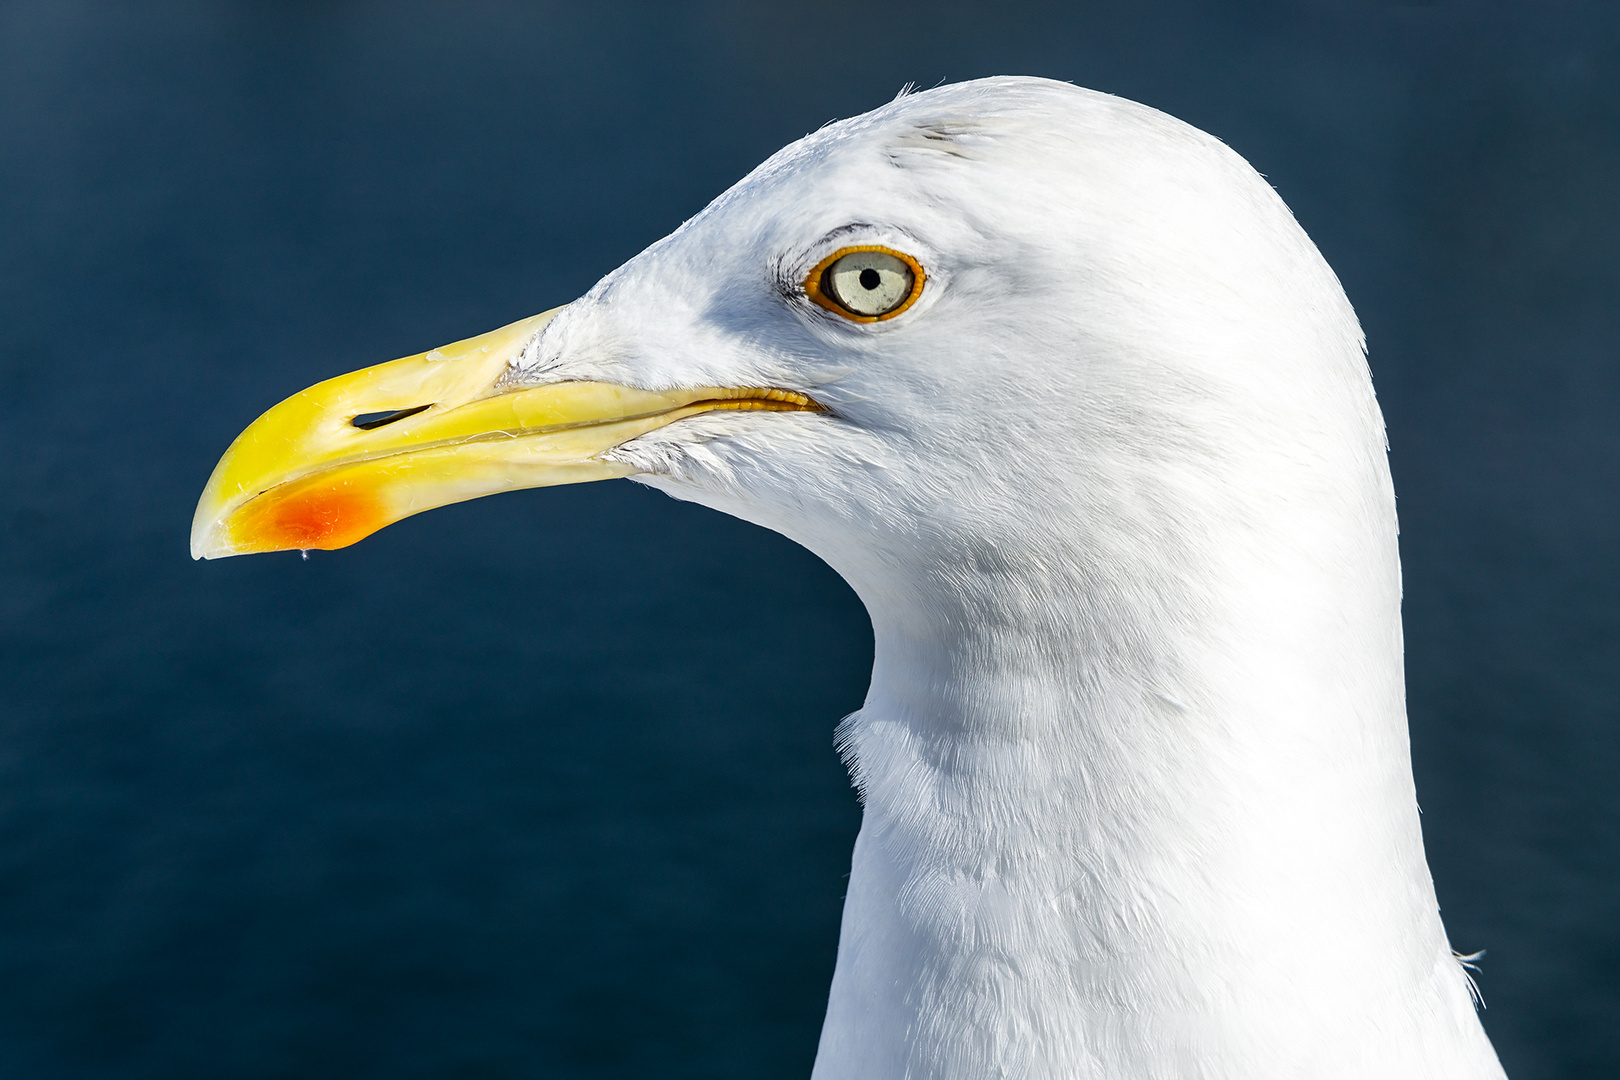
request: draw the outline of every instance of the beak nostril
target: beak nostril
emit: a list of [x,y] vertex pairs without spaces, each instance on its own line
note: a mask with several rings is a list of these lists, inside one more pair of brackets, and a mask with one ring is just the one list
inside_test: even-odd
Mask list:
[[432,407],[431,403],[409,408],[366,413],[354,416],[350,422],[352,426],[365,430],[379,428],[424,411]]

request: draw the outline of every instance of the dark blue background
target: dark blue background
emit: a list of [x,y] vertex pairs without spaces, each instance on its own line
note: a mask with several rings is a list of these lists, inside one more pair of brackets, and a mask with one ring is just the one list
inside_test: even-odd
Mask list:
[[865,613],[832,572],[780,537],[625,483],[525,492],[416,517],[342,553],[191,563],[185,544],[194,500],[219,453],[260,410],[313,380],[485,330],[574,297],[797,135],[889,100],[901,85],[1008,72],[1053,76],[1146,101],[1221,136],[1272,179],[1339,272],[1366,326],[1401,498],[1413,746],[1430,856],[1455,945],[1486,949],[1486,1024],[1517,1080],[1620,1075],[1616,658],[1620,651],[1620,8],[1604,4],[1039,4],[81,3],[0,3],[0,1073],[45,1078],[805,1076],[814,1053],[857,808],[831,744],[833,723],[861,702],[871,654]]

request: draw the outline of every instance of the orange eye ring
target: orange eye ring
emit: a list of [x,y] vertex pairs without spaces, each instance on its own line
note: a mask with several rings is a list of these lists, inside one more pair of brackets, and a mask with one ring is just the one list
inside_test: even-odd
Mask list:
[[[926,273],[918,261],[912,256],[882,245],[856,245],[839,249],[821,260],[808,274],[804,283],[805,294],[815,304],[848,320],[859,323],[870,323],[888,320],[900,315],[915,303],[924,288]],[[855,312],[839,301],[827,284],[827,275],[835,263],[847,256],[863,252],[879,252],[890,256],[902,262],[910,269],[912,276],[911,288],[905,298],[891,310],[875,315],[868,315]]]

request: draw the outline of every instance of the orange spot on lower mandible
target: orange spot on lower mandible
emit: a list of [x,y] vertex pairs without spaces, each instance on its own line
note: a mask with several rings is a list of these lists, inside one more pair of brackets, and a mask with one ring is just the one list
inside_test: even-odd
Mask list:
[[316,481],[293,486],[284,493],[272,491],[255,500],[260,506],[249,505],[237,532],[239,540],[254,550],[335,549],[353,544],[388,524],[386,512],[372,493],[357,489],[347,482],[331,483]]

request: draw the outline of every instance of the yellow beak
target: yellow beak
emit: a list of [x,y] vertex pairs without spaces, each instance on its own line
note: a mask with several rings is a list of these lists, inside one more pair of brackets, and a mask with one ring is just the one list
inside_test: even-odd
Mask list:
[[598,456],[640,435],[694,414],[722,409],[822,410],[804,394],[774,389],[698,387],[659,392],[600,382],[566,382],[506,391],[498,383],[511,362],[560,308],[464,341],[324,381],[274,406],[237,437],[213,471],[196,510],[190,540],[194,559],[291,549],[333,549],[350,545],[395,521],[437,507],[503,491],[627,476],[636,470]]

